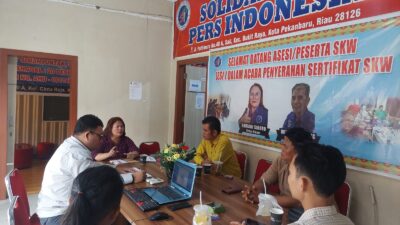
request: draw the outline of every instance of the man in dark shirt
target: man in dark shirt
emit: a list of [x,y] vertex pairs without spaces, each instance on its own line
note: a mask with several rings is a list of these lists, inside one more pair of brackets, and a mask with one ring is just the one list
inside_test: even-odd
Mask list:
[[315,116],[312,112],[308,111],[307,107],[309,103],[310,99],[309,95],[310,91],[310,85],[303,83],[297,83],[292,89],[292,94],[291,103],[293,111],[288,114],[286,120],[285,120],[282,128],[287,129],[295,127],[301,127],[309,132],[313,132],[315,127]]

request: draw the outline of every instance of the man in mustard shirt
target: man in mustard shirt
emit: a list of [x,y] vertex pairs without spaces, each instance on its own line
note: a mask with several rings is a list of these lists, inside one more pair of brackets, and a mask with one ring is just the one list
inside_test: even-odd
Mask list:
[[206,163],[211,163],[219,160],[223,162],[221,172],[225,175],[232,175],[236,177],[241,177],[241,172],[240,167],[231,143],[229,139],[225,134],[221,134],[221,126],[220,121],[215,116],[209,116],[204,118],[202,122],[202,134],[203,138],[197,148],[195,157],[194,158],[194,162],[200,165]]

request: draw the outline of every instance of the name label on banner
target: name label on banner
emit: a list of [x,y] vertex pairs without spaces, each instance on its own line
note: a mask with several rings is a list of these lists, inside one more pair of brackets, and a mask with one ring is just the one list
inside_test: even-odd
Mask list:
[[245,133],[258,135],[263,136],[267,139],[269,139],[269,133],[270,129],[269,129],[265,126],[253,124],[243,123],[242,123],[238,126],[240,126],[239,131],[239,133]]

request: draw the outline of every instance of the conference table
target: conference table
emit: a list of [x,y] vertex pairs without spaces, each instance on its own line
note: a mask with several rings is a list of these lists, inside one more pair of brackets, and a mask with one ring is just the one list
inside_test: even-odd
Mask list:
[[[193,194],[191,199],[187,201],[193,205],[200,204],[199,194],[202,190],[202,198],[203,204],[211,202],[221,203],[225,207],[225,212],[219,214],[220,218],[218,220],[212,221],[212,224],[217,225],[222,224],[226,225],[233,221],[241,221],[247,218],[253,219],[267,225],[271,222],[269,217],[256,216],[257,206],[244,201],[241,196],[240,192],[238,193],[228,195],[222,192],[222,189],[231,185],[238,185],[242,186],[249,183],[243,180],[237,178],[229,179],[222,176],[217,176],[210,174],[206,174],[202,173],[200,177],[196,177]],[[123,216],[127,219],[129,223],[139,225],[156,224],[169,225],[176,224],[183,225],[187,224],[188,225],[192,224],[194,213],[193,207],[186,208],[172,211],[166,205],[162,205],[159,209],[146,212],[141,211],[125,194],[123,194],[120,210]],[[136,167],[144,170],[153,176],[163,179],[165,182],[158,185],[167,185],[167,179],[165,174],[159,164],[155,163],[148,163],[132,162],[134,163],[124,164],[119,166],[120,169],[132,167]],[[172,218],[160,221],[150,221],[148,218],[157,211],[161,211],[169,214]],[[126,189],[149,187],[153,186],[145,182],[134,184],[130,184],[125,186]]]

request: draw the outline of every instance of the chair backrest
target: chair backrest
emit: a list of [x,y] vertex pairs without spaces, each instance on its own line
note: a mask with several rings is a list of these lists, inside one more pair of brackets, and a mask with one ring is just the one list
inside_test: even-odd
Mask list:
[[10,199],[10,206],[8,210],[8,216],[9,224],[12,225],[30,225],[30,222],[29,215],[24,208],[21,198],[18,196],[11,196]]
[[30,215],[29,202],[28,200],[26,191],[22,176],[20,174],[18,169],[12,169],[14,170],[10,171],[5,178],[5,180],[7,191],[10,201],[11,201],[13,196],[19,196],[20,205],[24,208],[27,214]]
[[[260,159],[257,165],[256,172],[254,177],[253,182],[254,183],[261,178],[262,174],[269,169],[269,168],[272,164],[272,163],[264,159]],[[267,186],[268,190],[268,193],[277,194],[279,194],[280,193],[279,186],[278,184],[271,184]]]
[[160,146],[158,142],[154,141],[150,142],[144,142],[140,144],[139,149],[141,154],[145,154],[149,155],[154,154],[160,151]]
[[260,178],[264,172],[268,170],[268,168],[272,165],[271,162],[268,161],[264,159],[260,159],[258,162],[256,169],[256,171],[253,181],[254,184],[259,178],[260,180]]
[[10,203],[7,214],[8,218],[8,224],[11,225],[15,225],[14,208],[16,206],[17,202],[18,196],[9,196]]
[[247,154],[245,152],[237,151],[235,149],[235,152],[237,159],[238,160],[242,175],[241,177],[242,179],[246,176],[245,175],[247,164]]
[[350,185],[346,182],[344,182],[339,189],[335,192],[334,197],[340,213],[346,216],[349,216],[349,214],[351,198],[352,191]]

